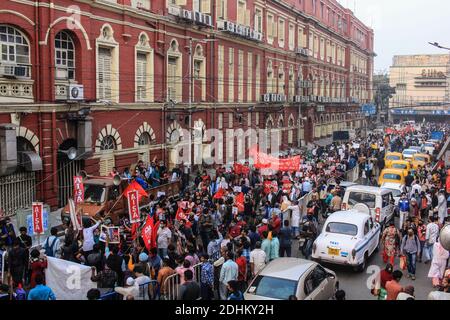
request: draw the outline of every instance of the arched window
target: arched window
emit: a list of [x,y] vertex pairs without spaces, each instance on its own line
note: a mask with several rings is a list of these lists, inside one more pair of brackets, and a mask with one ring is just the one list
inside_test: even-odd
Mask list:
[[65,31],[60,31],[55,38],[55,64],[56,70],[55,75],[56,79],[69,80],[75,80],[75,48],[73,40],[71,36]]
[[100,149],[101,151],[110,150],[115,150],[116,148],[116,141],[114,137],[110,135],[106,135],[102,140],[100,145]]
[[11,26],[5,25],[0,25],[0,48],[1,46],[0,71],[0,75],[8,75],[31,78],[30,55],[30,49],[28,41],[24,35],[17,29]]
[[145,132],[144,133],[143,132],[139,138],[138,143],[139,147],[140,146],[150,145],[151,143],[151,138],[149,134],[150,133]]

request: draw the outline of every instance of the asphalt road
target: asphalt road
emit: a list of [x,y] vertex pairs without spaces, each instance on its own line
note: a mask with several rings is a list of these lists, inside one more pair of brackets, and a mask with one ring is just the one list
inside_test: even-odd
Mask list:
[[[324,263],[322,265],[327,268],[336,272],[340,285],[340,289],[345,290],[347,300],[376,300],[377,298],[372,295],[368,286],[372,281],[378,272],[385,268],[385,266],[380,251],[373,254],[370,258],[367,265],[368,265],[364,272],[356,272],[350,267],[343,266]],[[431,283],[431,279],[427,277],[430,266],[430,264],[417,263],[416,280],[414,281],[406,277],[407,271],[403,271],[404,275],[400,283],[404,287],[410,285],[415,288],[415,292],[416,300],[426,300],[429,293],[434,290]],[[302,254],[298,251],[298,242],[294,241],[292,249],[292,253],[293,257],[303,258]],[[400,268],[398,267],[399,259],[397,258],[394,270]]]

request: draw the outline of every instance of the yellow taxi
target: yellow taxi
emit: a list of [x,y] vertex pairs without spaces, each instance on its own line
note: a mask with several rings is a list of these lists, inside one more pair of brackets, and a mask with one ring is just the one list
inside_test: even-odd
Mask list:
[[387,152],[385,156],[385,165],[388,169],[393,161],[399,160],[403,160],[403,156],[402,153],[394,152]]
[[395,161],[391,161],[391,163],[388,169],[398,169],[403,171],[403,175],[406,177],[411,169],[411,167],[412,167],[410,162],[406,160],[393,160]]
[[403,185],[405,185],[405,181],[404,170],[398,169],[383,169],[379,177],[378,182],[380,186],[384,184],[385,183],[397,183]]
[[431,156],[427,154],[418,153],[418,154],[413,155],[412,161],[415,161],[426,162],[424,163],[429,164],[431,161]]

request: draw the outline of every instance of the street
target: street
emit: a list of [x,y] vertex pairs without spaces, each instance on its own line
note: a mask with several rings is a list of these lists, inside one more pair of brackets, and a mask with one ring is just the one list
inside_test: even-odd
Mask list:
[[[368,286],[373,280],[375,275],[385,267],[381,254],[381,249],[377,252],[376,252],[370,257],[367,268],[362,272],[355,272],[352,268],[339,265],[335,265],[326,263],[322,263],[323,266],[336,272],[340,284],[340,288],[346,292],[346,300],[376,300],[376,298],[372,295]],[[411,285],[415,288],[416,300],[426,300],[429,293],[433,290],[431,280],[427,277],[430,266],[430,264],[417,263],[416,280],[414,281],[406,277],[407,272],[403,270],[404,276],[400,283],[404,287]],[[298,249],[298,241],[294,241],[292,249],[292,253],[293,257],[304,258]],[[394,270],[397,270],[399,261],[397,257]]]

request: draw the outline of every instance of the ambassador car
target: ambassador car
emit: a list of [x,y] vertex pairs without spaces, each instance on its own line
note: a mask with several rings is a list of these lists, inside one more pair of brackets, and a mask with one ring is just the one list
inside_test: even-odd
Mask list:
[[336,212],[328,218],[319,237],[314,241],[312,257],[314,261],[335,264],[351,266],[357,271],[363,271],[367,264],[369,257],[378,250],[381,232],[381,228],[380,224],[374,222],[371,216],[367,213],[352,209],[354,210]]
[[299,300],[328,300],[332,298],[339,287],[339,283],[336,275],[333,271],[323,267],[317,263],[309,260],[294,258],[279,258],[269,262],[266,266],[252,281],[249,287],[244,293],[244,300],[288,300],[290,296],[295,296]]

